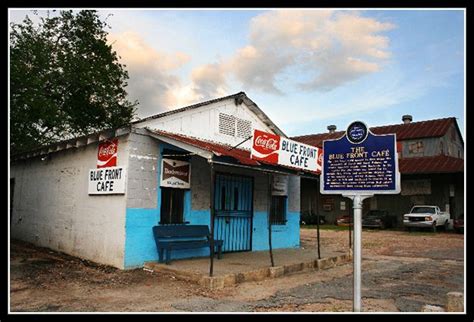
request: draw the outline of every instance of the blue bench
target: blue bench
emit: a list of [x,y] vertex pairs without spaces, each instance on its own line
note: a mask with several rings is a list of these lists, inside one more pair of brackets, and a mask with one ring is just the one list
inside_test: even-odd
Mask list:
[[[212,238],[209,229],[208,225],[167,225],[163,226],[153,226],[153,233],[159,256],[159,262],[163,262],[164,252],[165,254],[165,260],[166,264],[170,264],[171,251],[173,250],[194,249],[206,247],[211,247],[211,242]],[[223,240],[214,240],[214,244],[217,249],[218,259],[221,259]]]

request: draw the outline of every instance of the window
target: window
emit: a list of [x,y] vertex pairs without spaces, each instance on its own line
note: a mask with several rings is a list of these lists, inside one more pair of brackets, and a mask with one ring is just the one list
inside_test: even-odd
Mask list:
[[236,117],[235,116],[223,113],[219,113],[219,133],[239,138],[245,138],[243,139],[249,138],[252,134],[252,122],[247,120]]
[[424,141],[416,141],[418,142],[413,142],[409,143],[409,152],[414,154],[419,153],[423,153],[423,147],[424,149],[423,142]]
[[242,119],[238,118],[237,121],[237,137],[246,139],[247,138],[251,136],[252,136],[252,122]]
[[219,133],[231,136],[235,136],[235,117],[232,115],[225,114],[223,113],[219,113]]
[[161,188],[161,205],[160,224],[183,224],[184,222],[183,218],[184,198],[184,191],[186,191],[182,189],[166,188]]
[[287,197],[285,196],[272,196],[270,219],[270,220],[272,224],[279,224],[281,225],[286,224],[286,207]]

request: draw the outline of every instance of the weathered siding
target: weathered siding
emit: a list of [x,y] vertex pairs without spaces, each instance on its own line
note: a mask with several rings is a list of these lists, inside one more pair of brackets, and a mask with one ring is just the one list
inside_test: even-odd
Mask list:
[[[454,122],[445,135],[441,137],[423,138],[399,141],[402,143],[402,158],[421,157],[444,155],[451,156],[457,158],[464,158],[464,150],[462,138],[459,135]],[[419,152],[410,151],[410,145],[420,143],[421,143],[423,147]]]
[[[260,120],[244,103],[237,105],[232,97],[228,99],[209,104],[209,105],[154,119],[144,121],[135,125],[137,127],[147,127],[194,137],[205,140],[208,140],[234,146],[240,143],[246,139],[238,136],[234,136],[223,134],[219,132],[219,113],[223,113],[241,119],[252,122],[251,135],[253,134],[253,128],[272,133],[274,132]],[[249,140],[240,145],[239,148],[246,149],[250,149],[252,142]]]
[[159,168],[157,162],[159,155],[159,145],[157,140],[147,136],[134,133],[131,133],[129,137],[129,160],[127,194],[127,208],[157,208],[157,196],[158,178],[157,173]]
[[[88,195],[88,180],[89,170],[97,167],[98,142],[75,149],[69,149],[50,154],[50,158],[43,161],[38,157],[15,163],[11,165],[10,177],[15,179],[11,234],[12,238],[19,239],[93,261],[114,266],[123,269],[124,234],[126,195]],[[128,164],[128,146],[127,137],[123,136],[119,138],[118,148],[117,165],[127,168]]]

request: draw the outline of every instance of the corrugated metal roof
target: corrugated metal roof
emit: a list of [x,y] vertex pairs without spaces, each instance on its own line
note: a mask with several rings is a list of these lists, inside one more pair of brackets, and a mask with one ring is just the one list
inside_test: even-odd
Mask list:
[[231,157],[235,159],[240,163],[246,165],[260,165],[260,163],[255,160],[251,159],[249,151],[237,148],[231,149],[232,147],[208,141],[204,141],[199,139],[174,133],[164,131],[160,130],[148,130],[159,135],[173,139],[211,152],[218,156],[226,156]]
[[297,174],[304,172],[313,175],[319,174],[319,172],[304,170],[295,167],[264,163],[251,159],[251,155],[250,151],[232,147],[228,145],[224,145],[214,142],[206,141],[192,137],[186,136],[179,134],[158,130],[146,129],[149,131],[160,136],[166,137],[213,153],[214,154],[219,157],[230,157],[234,159],[240,164],[248,166],[258,166],[259,168],[271,170],[277,170],[281,168],[293,171]]
[[424,157],[410,158],[399,159],[399,169],[400,173],[405,174],[432,173],[457,173],[464,172],[464,160],[459,158],[441,155],[441,156]]
[[[447,118],[417,122],[413,122],[406,124],[399,124],[376,127],[370,127],[371,132],[379,135],[384,134],[396,133],[397,140],[402,140],[432,137],[440,137],[446,134],[453,122],[457,125],[455,117]],[[300,136],[292,137],[291,139],[307,144],[319,147],[322,147],[322,141],[330,139],[336,139],[344,135],[345,130],[332,133],[324,133]]]

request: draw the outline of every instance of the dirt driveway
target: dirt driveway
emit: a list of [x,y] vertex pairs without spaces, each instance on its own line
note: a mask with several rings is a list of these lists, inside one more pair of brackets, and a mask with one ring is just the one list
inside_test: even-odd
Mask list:
[[[325,270],[302,273],[256,282],[249,282],[218,290],[208,290],[191,283],[177,280],[171,276],[147,272],[141,269],[124,271],[100,265],[20,242],[11,242],[10,282],[10,312],[32,311],[37,312],[117,312],[121,311],[140,312],[352,312],[352,263]],[[383,312],[419,312],[424,304],[445,306],[447,292],[464,292],[464,236],[448,232],[432,233],[415,232],[364,230],[362,244],[362,311]],[[337,250],[346,250],[348,246],[348,231],[321,230],[321,246]],[[301,247],[315,249],[316,230],[301,229]]]

